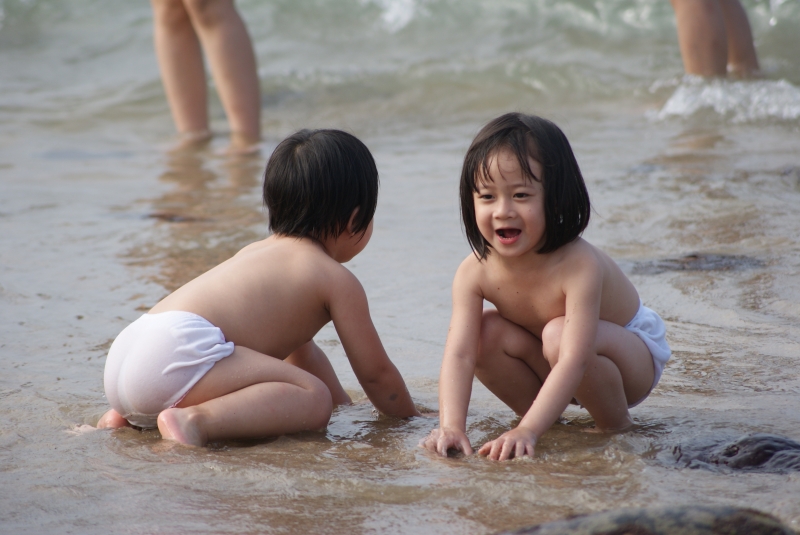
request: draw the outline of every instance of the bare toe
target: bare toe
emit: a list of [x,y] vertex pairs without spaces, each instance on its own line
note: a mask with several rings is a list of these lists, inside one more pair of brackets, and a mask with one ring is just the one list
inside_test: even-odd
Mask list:
[[111,409],[102,416],[98,422],[96,427],[99,429],[110,428],[130,427],[129,422],[113,409]]
[[158,428],[161,433],[163,439],[175,441],[185,445],[196,446],[203,446],[205,442],[199,430],[188,413],[187,409],[172,408],[164,410],[160,413],[157,420]]

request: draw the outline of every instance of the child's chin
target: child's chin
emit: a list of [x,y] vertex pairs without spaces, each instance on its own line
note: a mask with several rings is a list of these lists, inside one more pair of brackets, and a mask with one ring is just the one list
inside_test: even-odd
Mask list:
[[504,243],[500,242],[495,246],[495,250],[500,254],[504,256],[518,256],[524,252],[519,246],[518,239],[513,242],[509,243]]

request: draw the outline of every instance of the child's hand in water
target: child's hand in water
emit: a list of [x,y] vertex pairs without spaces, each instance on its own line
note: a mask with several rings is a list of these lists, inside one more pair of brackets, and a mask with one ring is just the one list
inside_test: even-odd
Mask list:
[[487,442],[479,449],[478,453],[492,460],[508,460],[515,457],[521,457],[526,455],[533,456],[535,447],[537,440],[536,434],[525,428],[518,427],[503,434],[495,440]]
[[418,445],[430,451],[437,453],[443,457],[447,457],[448,450],[453,449],[460,450],[466,455],[471,455],[473,452],[469,440],[464,432],[457,429],[449,428],[433,429],[427,437],[420,441]]

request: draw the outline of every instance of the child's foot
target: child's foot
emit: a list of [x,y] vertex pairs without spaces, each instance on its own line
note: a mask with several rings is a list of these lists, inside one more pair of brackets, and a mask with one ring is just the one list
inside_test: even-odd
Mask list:
[[632,419],[628,418],[626,422],[621,423],[619,426],[611,427],[600,427],[596,426],[589,428],[582,429],[583,431],[588,433],[605,434],[610,434],[615,433],[622,432],[631,428],[634,424]]
[[191,413],[186,409],[172,408],[164,410],[160,413],[157,420],[158,428],[161,433],[163,439],[175,441],[185,445],[196,446],[203,446],[206,442],[205,438],[196,424],[195,419],[191,418]]
[[114,429],[124,427],[130,427],[129,422],[113,409],[111,409],[102,416],[98,422],[96,427],[99,429],[110,428]]

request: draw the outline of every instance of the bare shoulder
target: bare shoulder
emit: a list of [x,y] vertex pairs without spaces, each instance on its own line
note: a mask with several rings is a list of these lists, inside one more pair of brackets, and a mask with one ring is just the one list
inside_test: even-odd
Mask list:
[[267,239],[252,243],[240,250],[234,257],[260,257],[261,261],[276,262],[293,270],[301,269],[303,266],[307,266],[307,271],[316,271],[320,269],[327,271],[341,265],[327,255],[321,247],[312,240],[307,238],[299,238],[288,236],[272,236]]
[[333,259],[316,243],[310,239],[281,236],[273,236],[267,239],[250,244],[239,251],[231,260],[225,276],[229,280],[249,280],[251,285],[256,285],[262,288],[273,287],[279,294],[282,290],[301,291],[306,295],[327,295],[329,289],[342,286],[353,287],[355,277],[337,261]]
[[333,294],[340,293],[350,293],[356,291],[362,293],[364,292],[363,286],[357,277],[348,269],[343,265],[328,257],[329,262],[326,261],[324,266],[325,280],[323,281],[325,285]]
[[315,293],[329,306],[335,301],[348,301],[354,298],[358,299],[365,298],[365,293],[363,287],[358,279],[348,268],[329,256],[323,251],[315,247],[306,249],[300,252],[292,259],[292,263],[288,266],[289,270],[301,277],[305,284],[314,289]]
[[252,252],[262,250],[275,242],[272,236],[263,240],[256,241],[249,244],[245,246],[236,253],[234,257],[242,255],[246,255]]
[[558,271],[563,274],[565,282],[576,279],[589,280],[600,284],[605,278],[606,266],[608,257],[600,250],[581,238],[578,239],[564,246],[558,251],[560,255],[558,259]]
[[479,260],[474,254],[469,254],[462,262],[456,272],[453,283],[454,289],[466,290],[471,289],[475,290],[479,289],[481,281],[485,274],[487,262]]
[[569,245],[568,256],[564,265],[565,273],[565,283],[574,289],[589,290],[593,288],[600,291],[600,315],[602,319],[624,325],[635,315],[639,305],[639,296],[634,286],[612,258],[608,254],[580,238]]
[[581,259],[593,268],[592,269],[597,270],[601,273],[604,286],[612,285],[614,286],[623,285],[632,286],[626,275],[622,271],[616,262],[605,252],[580,238],[580,245],[585,257]]

